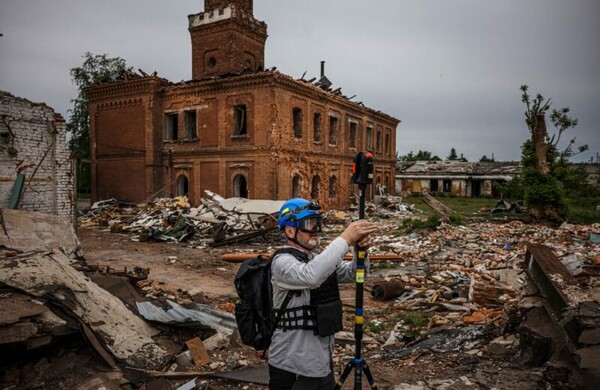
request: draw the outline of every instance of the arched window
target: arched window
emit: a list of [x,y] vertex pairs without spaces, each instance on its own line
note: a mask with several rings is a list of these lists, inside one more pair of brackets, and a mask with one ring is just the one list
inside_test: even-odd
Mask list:
[[320,185],[320,177],[316,175],[312,177],[311,190],[311,199],[313,200],[317,200],[319,199]]
[[189,184],[187,176],[183,175],[179,175],[177,179],[177,196],[181,196],[188,195],[189,191]]
[[241,174],[239,174],[234,177],[233,181],[234,191],[234,197],[248,198],[248,191],[247,182],[245,176]]
[[337,196],[337,180],[336,176],[331,176],[329,179],[329,198],[336,198]]
[[292,183],[292,197],[295,198],[300,197],[300,191],[301,181],[301,177],[297,174],[293,176]]

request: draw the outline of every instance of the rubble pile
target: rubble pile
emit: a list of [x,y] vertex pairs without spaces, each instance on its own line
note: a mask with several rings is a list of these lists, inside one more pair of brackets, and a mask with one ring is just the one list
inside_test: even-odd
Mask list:
[[267,238],[266,234],[275,228],[277,220],[273,217],[283,202],[264,200],[250,200],[243,198],[232,198],[226,199],[215,193],[206,190],[207,197],[202,199],[200,207],[192,207],[185,196],[173,198],[158,198],[151,202],[135,205],[121,205],[114,199],[97,202],[86,212],[78,224],[82,227],[95,227],[108,228],[111,232],[133,234],[132,241],[161,241],[178,242],[194,240],[194,245],[203,246],[207,245],[216,246],[245,241],[258,237]]
[[[390,295],[385,283],[402,284],[402,288],[395,286],[396,292],[386,306],[372,309],[369,316],[373,316],[367,328],[377,341],[370,348],[372,354],[385,356],[386,361],[393,365],[410,364],[424,355],[446,352],[467,354],[471,356],[527,354],[529,339],[521,343],[522,333],[511,334],[505,333],[514,330],[524,306],[529,308],[531,296],[523,292],[530,278],[524,260],[530,245],[543,244],[557,256],[557,263],[569,271],[574,287],[562,286],[562,293],[576,304],[564,304],[556,322],[568,322],[570,318],[577,317],[578,328],[585,329],[570,351],[581,355],[582,367],[590,366],[591,356],[600,343],[597,336],[600,325],[600,246],[596,240],[600,224],[584,226],[564,224],[559,228],[531,225],[515,221],[506,224],[480,223],[464,226],[444,224],[434,231],[423,231],[405,236],[387,235],[378,237],[369,253],[394,253],[400,256],[401,262],[371,265],[372,297]],[[337,346],[338,360],[350,359],[353,351]],[[382,231],[394,232],[394,226],[383,224]],[[563,280],[555,274],[554,282],[559,285]],[[547,363],[550,355],[536,365]],[[390,310],[396,315],[380,315]]]
[[[114,233],[132,234],[131,241],[164,241],[176,243],[186,241],[190,242],[195,246],[219,246],[245,242],[260,238],[264,241],[277,241],[271,233],[276,230],[276,215],[284,201],[258,200],[251,200],[243,198],[224,198],[212,191],[205,191],[206,197],[201,200],[201,206],[192,207],[186,196],[171,198],[158,198],[153,201],[136,205],[120,203],[114,199],[103,200],[95,203],[81,216],[78,226],[108,229]],[[367,204],[366,212],[371,218],[390,219],[421,214],[423,212],[412,205],[403,204],[400,197],[386,195],[376,197],[375,202]],[[329,210],[323,213],[324,223],[332,225],[349,223],[356,216],[354,211]]]

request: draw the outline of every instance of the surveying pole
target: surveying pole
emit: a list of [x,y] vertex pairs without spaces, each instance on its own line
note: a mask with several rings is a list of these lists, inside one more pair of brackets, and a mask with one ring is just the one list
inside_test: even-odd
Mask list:
[[[371,388],[377,390],[378,388],[371,373],[366,361],[362,356],[361,352],[363,332],[363,299],[365,272],[365,260],[367,253],[367,248],[363,248],[355,243],[354,250],[357,257],[357,265],[355,274],[356,288],[355,319],[355,327],[354,331],[355,339],[355,356],[347,364],[342,374],[336,384],[335,389],[340,389],[343,385],[347,377],[354,368],[355,373],[355,390],[362,390],[362,372],[364,372]],[[373,155],[368,152],[359,152],[354,158],[352,170],[353,171],[352,182],[358,184],[359,192],[359,219],[365,219],[365,192],[367,185],[372,184],[373,180]]]

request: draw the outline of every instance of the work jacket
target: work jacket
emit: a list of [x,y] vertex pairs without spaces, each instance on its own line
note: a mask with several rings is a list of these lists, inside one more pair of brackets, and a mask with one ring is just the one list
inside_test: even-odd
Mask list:
[[[277,255],[273,258],[271,267],[273,292],[273,302],[276,309],[280,307],[289,290],[293,290],[301,292],[298,296],[293,296],[287,307],[292,308],[310,305],[310,290],[318,288],[332,273],[336,272],[338,282],[351,282],[355,280],[356,258],[351,262],[346,262],[342,259],[349,249],[347,242],[342,238],[338,237],[326,247],[324,251],[317,255],[309,254],[308,262],[302,262],[291,254],[285,253]],[[269,365],[300,375],[311,377],[325,377],[331,372],[331,358],[333,347],[334,335],[323,337],[316,335],[313,330],[300,329],[284,330],[278,328],[274,334],[269,349]],[[368,267],[368,258],[364,263]]]

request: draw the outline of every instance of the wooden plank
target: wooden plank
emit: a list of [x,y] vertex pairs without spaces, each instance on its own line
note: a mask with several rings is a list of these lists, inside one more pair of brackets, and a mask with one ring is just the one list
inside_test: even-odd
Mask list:
[[210,363],[211,361],[207,351],[199,337],[194,338],[189,340],[185,342],[185,343],[190,351],[193,360],[195,365],[199,367],[203,366]]

